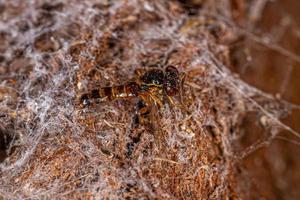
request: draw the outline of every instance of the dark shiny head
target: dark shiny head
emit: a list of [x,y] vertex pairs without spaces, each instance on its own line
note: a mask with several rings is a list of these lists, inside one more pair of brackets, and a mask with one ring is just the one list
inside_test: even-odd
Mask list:
[[162,70],[158,69],[152,69],[148,71],[141,77],[142,82],[146,84],[161,85],[163,85],[164,81],[164,74]]
[[180,79],[178,70],[173,66],[167,66],[165,70],[163,85],[163,86],[165,93],[169,96],[173,96],[177,94],[179,92],[180,88]]

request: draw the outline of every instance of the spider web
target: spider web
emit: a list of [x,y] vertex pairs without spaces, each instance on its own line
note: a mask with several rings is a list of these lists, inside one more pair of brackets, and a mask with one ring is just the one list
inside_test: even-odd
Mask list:
[[[216,2],[210,1],[197,8],[199,1],[169,3],[165,1],[120,1],[97,3],[93,1],[73,2],[16,1],[0,1],[0,51],[0,127],[6,154],[1,163],[0,195],[7,199],[31,198],[62,199],[91,197],[117,199],[129,197],[144,198],[197,199],[229,197],[235,194],[240,198],[254,197],[246,190],[258,191],[256,182],[251,180],[252,172],[237,173],[239,168],[246,169],[245,161],[252,156],[260,158],[259,152],[263,149],[277,150],[273,145],[276,139],[295,144],[296,148],[290,147],[288,153],[293,155],[298,149],[300,132],[281,119],[299,111],[299,105],[284,99],[286,91],[293,87],[291,81],[295,67],[300,61],[299,56],[277,42],[287,34],[285,30],[291,26],[298,30],[291,17],[284,13],[284,18],[278,30],[258,34],[253,26],[264,17],[267,5],[274,4],[267,1],[252,1],[248,6],[251,20],[245,28],[233,20],[229,1]],[[140,66],[162,66],[166,64],[173,64],[186,73],[185,100],[191,111],[189,116],[179,109],[166,106],[158,123],[161,130],[152,133],[142,128],[131,129],[134,102],[105,102],[82,110],[76,103],[78,94],[98,85],[120,84],[133,76],[131,71]],[[246,83],[256,71],[260,72],[262,66],[248,66],[255,58],[245,52],[246,62],[236,66],[230,63],[230,41],[235,40],[239,35],[262,46],[253,48],[266,48],[281,55],[290,64],[287,70],[283,69],[276,72],[282,80],[277,86],[275,95]],[[251,113],[256,117],[250,119],[251,128],[259,129],[263,137],[251,136],[242,123]],[[279,153],[267,162],[285,163],[279,159],[285,156]],[[244,143],[242,139],[248,137],[251,142]],[[282,198],[295,198],[288,195],[283,193]],[[232,68],[240,66],[241,71]],[[240,77],[232,71],[240,72]],[[251,186],[246,184],[245,177]]]

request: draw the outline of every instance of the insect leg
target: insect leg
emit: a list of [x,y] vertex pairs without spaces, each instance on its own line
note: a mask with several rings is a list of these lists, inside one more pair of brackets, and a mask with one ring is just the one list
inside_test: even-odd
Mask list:
[[167,95],[167,99],[170,105],[172,106],[176,106],[176,105],[172,97]]
[[161,100],[156,96],[150,93],[149,94],[149,95],[154,102],[157,103],[159,108],[162,108],[163,106],[163,104]]
[[192,112],[187,108],[186,108],[185,104],[176,104],[173,99],[173,97],[167,95],[167,99],[171,106],[178,107],[181,109],[185,111],[189,114]]
[[136,110],[134,118],[134,124],[136,125],[141,124],[145,124],[146,118],[149,113],[149,104],[146,102],[148,102],[147,97],[146,95],[141,95],[140,93],[139,97],[140,97],[136,107]]

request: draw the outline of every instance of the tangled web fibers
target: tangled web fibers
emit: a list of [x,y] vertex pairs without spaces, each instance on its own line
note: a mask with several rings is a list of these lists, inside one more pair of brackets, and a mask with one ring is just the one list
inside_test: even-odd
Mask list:
[[[244,185],[240,184],[236,171],[239,161],[263,146],[267,146],[282,129],[286,129],[299,138],[299,134],[278,120],[287,114],[292,105],[275,99],[272,95],[267,94],[243,82],[228,69],[231,64],[229,50],[230,42],[237,40],[241,34],[232,22],[230,15],[232,11],[227,0],[217,4],[212,1],[152,1],[148,0],[84,1],[47,1],[37,0],[27,1],[14,0],[0,2],[0,122],[1,134],[0,195],[6,199],[153,199],[221,199],[225,197],[241,197]],[[162,110],[155,113],[155,130],[141,125],[135,126],[133,120],[137,100],[127,100],[105,101],[82,109],[78,104],[77,99],[80,94],[94,87],[122,84],[135,76],[133,72],[137,68],[157,66],[173,65],[186,74],[183,99],[190,113],[166,103]],[[241,119],[248,113],[254,113],[268,132],[262,140],[256,141],[247,148],[239,149],[238,141]]]

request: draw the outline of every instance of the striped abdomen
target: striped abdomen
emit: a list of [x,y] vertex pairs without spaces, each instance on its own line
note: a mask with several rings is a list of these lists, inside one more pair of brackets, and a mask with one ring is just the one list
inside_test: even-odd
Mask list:
[[112,100],[122,98],[127,98],[134,97],[138,96],[139,90],[139,86],[137,83],[133,82],[129,82],[129,83],[122,85],[119,86],[105,87],[99,89],[95,89],[88,93],[86,93],[81,96],[80,103],[84,106],[89,105],[91,100],[94,99],[105,99]]

